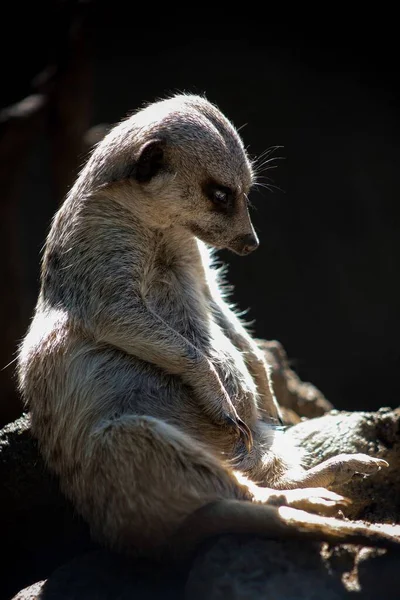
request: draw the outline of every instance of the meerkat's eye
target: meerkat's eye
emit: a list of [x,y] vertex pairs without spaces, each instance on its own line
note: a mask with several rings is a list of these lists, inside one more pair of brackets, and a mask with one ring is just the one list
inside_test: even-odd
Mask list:
[[209,199],[213,203],[215,207],[224,210],[228,210],[233,207],[234,203],[235,195],[233,191],[229,188],[215,183],[207,183],[204,187],[204,191],[206,195]]
[[229,196],[228,192],[222,189],[216,189],[214,192],[213,198],[213,202],[220,205],[227,205],[229,201]]

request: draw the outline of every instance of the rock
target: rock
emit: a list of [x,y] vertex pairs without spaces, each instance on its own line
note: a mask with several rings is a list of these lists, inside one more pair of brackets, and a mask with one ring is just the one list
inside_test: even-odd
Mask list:
[[32,582],[43,579],[60,564],[70,559],[78,553],[85,551],[95,546],[90,539],[87,525],[78,517],[70,503],[66,500],[59,490],[57,481],[47,470],[38,451],[37,444],[30,434],[30,421],[28,415],[24,415],[19,419],[0,430],[0,525],[3,539],[7,543],[3,545],[2,568],[3,576],[0,580],[0,598],[8,598],[18,590]]
[[266,600],[344,600],[356,597],[361,600],[394,600],[398,598],[397,576],[399,565],[399,556],[380,550],[347,545],[330,547],[326,544],[321,545],[301,542],[283,542],[234,536],[228,536],[219,539],[207,552],[201,553],[194,562],[186,586],[186,598],[193,600]]
[[267,362],[271,365],[272,371],[272,379],[275,392],[283,413],[286,424],[295,424],[301,420],[300,417],[311,418],[318,417],[333,409],[333,406],[313,384],[301,381],[297,374],[290,368],[288,358],[282,345],[277,341],[256,340],[266,355]]
[[133,564],[125,558],[102,550],[86,554],[75,559],[59,568],[47,579],[25,589],[15,596],[13,600],[113,600],[129,600],[134,597],[143,600],[205,600],[303,600],[349,600],[355,596],[361,600],[398,600],[397,576],[399,556],[381,549],[363,548],[351,545],[330,546],[326,544],[272,541],[241,536],[224,536],[201,550],[193,563],[189,573],[165,570],[152,563]]
[[334,411],[322,417],[304,421],[286,431],[285,435],[299,444],[304,452],[304,462],[309,466],[313,466],[333,456],[343,453],[355,453],[360,452],[388,460],[389,468],[384,468],[376,475],[369,477],[357,475],[348,483],[335,490],[352,499],[352,504],[346,511],[346,516],[353,519],[361,519],[373,522],[381,522],[388,523],[400,521],[400,409],[382,408],[376,412],[356,412]]
[[117,554],[101,550],[97,550],[78,557],[55,570],[47,580],[42,581],[19,592],[12,600],[131,600],[136,597],[142,600],[178,600],[183,597],[185,580],[182,573],[168,570],[148,561],[133,562]]
[[8,519],[14,512],[18,512],[27,508],[27,503],[31,507],[44,503],[54,506],[60,502],[56,481],[50,476],[44,465],[38,450],[37,443],[32,437],[30,431],[30,415],[24,414],[21,418],[3,428],[0,432],[0,478],[2,482],[1,499],[1,514],[8,514]]

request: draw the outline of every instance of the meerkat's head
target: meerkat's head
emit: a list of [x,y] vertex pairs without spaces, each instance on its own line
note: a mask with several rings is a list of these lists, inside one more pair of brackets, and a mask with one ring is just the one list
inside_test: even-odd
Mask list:
[[169,99],[154,103],[139,111],[113,129],[110,133],[98,146],[89,162],[87,173],[94,187],[101,187],[109,196],[114,195],[150,226],[164,228],[180,226],[215,248],[226,248],[243,255],[255,250],[259,243],[249,215],[247,196],[251,188],[253,176],[251,164],[237,131],[227,118],[213,105],[202,97],[190,95],[178,95]]

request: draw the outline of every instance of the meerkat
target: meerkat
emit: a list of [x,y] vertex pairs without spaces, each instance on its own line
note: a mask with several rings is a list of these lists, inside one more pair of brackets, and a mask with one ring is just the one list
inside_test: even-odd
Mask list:
[[221,275],[213,261],[212,250],[225,248],[244,256],[255,250],[259,242],[250,218],[247,197],[254,181],[253,165],[233,124],[204,97],[182,94],[148,105],[114,127],[94,150],[52,222],[42,262],[41,287],[34,317],[18,354],[19,387],[31,413],[32,429],[48,467],[58,475],[61,487],[90,526],[94,537],[108,546],[131,555],[158,556],[189,551],[205,536],[230,531],[282,537],[306,537],[387,544],[392,538],[373,528],[357,527],[329,516],[346,504],[346,499],[327,488],[351,478],[355,472],[373,474],[388,463],[366,455],[340,455],[308,470],[302,468],[299,453],[289,454],[280,442],[276,426],[280,418],[265,357],[224,296]]

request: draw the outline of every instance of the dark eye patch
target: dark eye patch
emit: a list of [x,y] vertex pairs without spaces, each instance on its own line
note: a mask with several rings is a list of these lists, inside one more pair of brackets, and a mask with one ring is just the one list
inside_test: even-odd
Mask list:
[[222,185],[218,183],[213,180],[208,180],[202,185],[203,192],[212,203],[215,210],[229,214],[233,211],[235,203],[235,198],[236,194],[231,188]]

